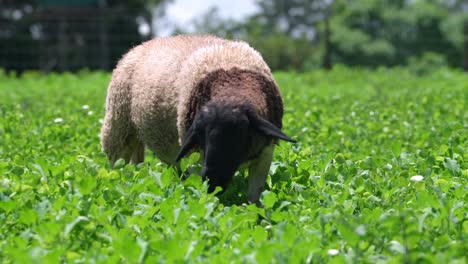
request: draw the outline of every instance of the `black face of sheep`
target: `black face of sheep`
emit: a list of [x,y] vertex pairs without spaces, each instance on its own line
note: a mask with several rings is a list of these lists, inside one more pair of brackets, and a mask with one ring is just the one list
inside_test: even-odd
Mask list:
[[281,132],[281,130],[266,120],[260,117],[247,106],[231,106],[221,105],[214,103],[208,103],[199,111],[187,132],[181,148],[176,160],[178,161],[197,145],[203,150],[204,157],[202,174],[203,180],[209,179],[209,192],[215,191],[216,186],[221,186],[224,191],[232,178],[235,172],[242,163],[248,160],[249,150],[253,141],[256,136],[260,135],[271,139],[276,138],[292,142],[296,142]]

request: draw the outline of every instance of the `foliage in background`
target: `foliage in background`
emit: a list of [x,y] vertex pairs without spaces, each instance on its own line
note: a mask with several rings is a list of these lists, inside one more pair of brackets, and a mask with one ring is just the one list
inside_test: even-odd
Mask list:
[[[380,1],[337,1],[333,8],[332,27],[332,43],[335,61],[351,65],[365,65],[370,66],[387,65],[405,65],[410,57],[418,57],[428,52],[440,54],[444,56],[449,65],[461,67],[463,51],[461,38],[463,34],[463,21],[460,16],[434,1],[403,1],[384,0]],[[447,23],[452,24],[450,28],[442,26]],[[458,18],[456,23],[451,22],[456,17]]]
[[[464,49],[463,22],[468,19],[468,4],[462,0],[420,0],[416,1],[386,0],[273,0],[269,1],[256,1],[259,11],[243,21],[224,20],[214,7],[193,21],[194,32],[215,34],[220,36],[247,40],[262,53],[273,70],[290,70],[304,71],[334,64],[368,67],[406,65],[411,58],[423,57],[427,54],[439,54],[449,66],[461,68]],[[151,37],[139,32],[140,26],[149,27],[148,33],[155,32],[153,26],[171,0],[145,0],[131,1],[111,0],[105,1],[89,0],[85,1],[33,0],[0,1],[0,67],[20,71],[30,68],[52,71],[77,70],[84,68],[110,70],[122,55],[131,47]],[[179,28],[173,33],[184,33],[189,29]]]
[[[55,263],[59,262],[112,263],[226,263],[326,263],[466,263],[468,228],[468,111],[468,77],[464,73],[441,69],[426,75],[416,75],[405,69],[360,70],[338,66],[331,71],[316,71],[304,74],[284,73],[274,74],[285,98],[284,131],[298,140],[297,145],[281,144],[276,149],[267,186],[262,198],[265,209],[246,204],[246,175],[242,172],[236,176],[230,189],[220,198],[206,193],[207,187],[196,174],[182,182],[174,169],[161,163],[149,153],[144,164],[136,166],[119,164],[116,169],[110,169],[106,158],[100,149],[98,136],[104,111],[105,90],[110,74],[83,72],[73,75],[25,73],[19,78],[0,71],[0,263]],[[182,167],[191,166],[197,158],[196,153],[182,162]]]
[[[467,11],[463,12],[463,0],[439,1],[432,0],[410,1],[378,0],[374,1],[362,0],[296,0],[292,1],[280,0],[258,1],[259,12],[243,22],[224,21],[218,17],[215,23],[210,19],[200,20],[198,25],[196,31],[237,37],[248,41],[263,54],[270,66],[276,70],[290,69],[307,70],[324,65],[325,53],[329,52],[331,63],[372,67],[382,65],[391,66],[408,64],[410,58],[421,57],[426,53],[439,54],[449,66],[462,68],[463,62],[463,21],[468,19]],[[327,32],[327,22],[329,27]]]

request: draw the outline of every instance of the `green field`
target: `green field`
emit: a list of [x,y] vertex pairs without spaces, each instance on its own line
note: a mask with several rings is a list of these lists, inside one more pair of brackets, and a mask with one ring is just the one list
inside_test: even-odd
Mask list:
[[[141,263],[325,263],[467,263],[468,239],[468,75],[461,72],[442,70],[423,76],[418,76],[405,69],[381,69],[373,71],[336,67],[332,72],[290,73],[275,73],[276,78],[283,92],[285,105],[284,132],[298,140],[297,144],[281,143],[276,149],[267,188],[262,197],[264,208],[246,204],[246,181],[244,171],[236,176],[229,190],[220,197],[206,193],[207,186],[195,175],[182,182],[178,173],[149,154],[145,164],[120,166],[112,171],[105,156],[100,150],[99,133],[104,111],[105,94],[110,75],[106,73],[50,74],[25,73],[21,78],[0,71],[0,263]],[[183,162],[182,167],[194,166],[195,154]]]

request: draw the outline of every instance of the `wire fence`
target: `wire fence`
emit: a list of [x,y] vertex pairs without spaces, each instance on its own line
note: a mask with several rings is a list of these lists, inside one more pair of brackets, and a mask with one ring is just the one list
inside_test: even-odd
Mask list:
[[113,68],[118,60],[126,50],[147,39],[138,33],[138,24],[133,16],[128,16],[123,13],[109,12],[104,9],[45,9],[28,15],[28,18],[17,22],[10,20],[0,20],[0,68],[4,68],[9,70],[22,71],[30,69],[38,69],[46,72],[53,71],[75,71],[83,68],[109,70]]
[[[76,71],[85,68],[93,70],[97,69],[109,71],[113,69],[122,55],[132,47],[150,38],[139,33],[139,23],[135,16],[122,11],[118,12],[104,8],[51,8],[47,9],[37,9],[21,19],[6,19],[0,15],[0,68],[20,72],[31,69],[37,69],[45,72],[56,71],[60,72],[67,71]],[[462,59],[464,68],[468,72],[468,20],[464,26],[464,32],[465,38],[463,52],[457,51],[457,65],[461,65]],[[425,45],[432,43],[431,46],[438,45],[439,39],[426,39]],[[443,47],[437,50],[453,55],[454,49]],[[281,55],[274,52],[265,52],[267,56],[280,57]],[[300,53],[300,50],[293,50],[292,53]],[[314,50],[316,47],[306,47]]]

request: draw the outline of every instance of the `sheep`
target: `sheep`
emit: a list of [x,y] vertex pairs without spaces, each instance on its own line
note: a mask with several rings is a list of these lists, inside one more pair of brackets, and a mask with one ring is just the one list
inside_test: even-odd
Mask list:
[[179,36],[156,38],[133,48],[120,60],[113,71],[106,99],[106,113],[101,132],[101,145],[112,166],[120,157],[127,162],[140,163],[144,161],[145,145],[164,163],[175,165],[185,156],[193,151],[200,151],[203,163],[201,176],[204,180],[209,179],[208,191],[212,193],[218,185],[225,190],[237,169],[244,164],[248,166],[249,172],[248,200],[253,203],[258,203],[271,164],[274,147],[278,139],[296,142],[281,131],[282,126],[283,106],[281,94],[269,68],[259,53],[244,42],[228,40],[208,35],[179,35]]

